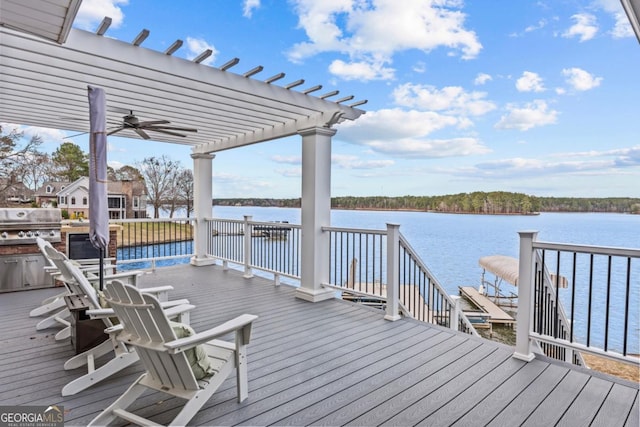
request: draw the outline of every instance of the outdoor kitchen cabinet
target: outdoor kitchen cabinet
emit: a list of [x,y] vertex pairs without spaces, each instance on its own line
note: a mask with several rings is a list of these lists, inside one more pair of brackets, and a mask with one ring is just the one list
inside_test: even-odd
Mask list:
[[4,255],[0,256],[0,292],[4,292],[49,287],[52,285],[52,280],[45,272],[44,268],[46,264],[44,256],[40,254],[28,254],[26,255]]

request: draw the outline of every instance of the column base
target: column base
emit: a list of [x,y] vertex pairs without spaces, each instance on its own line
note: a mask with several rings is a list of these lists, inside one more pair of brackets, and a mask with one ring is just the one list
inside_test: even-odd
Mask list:
[[215,265],[216,263],[216,259],[207,257],[202,258],[192,257],[190,260],[190,264],[194,266],[202,266]]
[[296,289],[295,294],[296,298],[302,299],[306,301],[313,302],[318,302],[326,300],[336,298],[336,291],[331,289],[327,289],[309,290],[310,289],[300,287]]
[[534,353],[524,354],[523,354],[516,352],[513,353],[512,357],[526,362],[529,362],[536,358]]

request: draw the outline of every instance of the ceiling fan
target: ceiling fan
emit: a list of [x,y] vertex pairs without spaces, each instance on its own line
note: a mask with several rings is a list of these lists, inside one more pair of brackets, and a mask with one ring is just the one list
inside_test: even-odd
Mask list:
[[129,114],[125,115],[119,127],[107,133],[108,136],[127,129],[135,131],[140,137],[146,140],[150,139],[150,137],[147,133],[147,131],[157,132],[180,137],[186,137],[187,135],[178,132],[197,132],[197,129],[171,126],[165,126],[171,123],[166,120],[161,120],[141,121],[132,113],[134,112],[130,110]]

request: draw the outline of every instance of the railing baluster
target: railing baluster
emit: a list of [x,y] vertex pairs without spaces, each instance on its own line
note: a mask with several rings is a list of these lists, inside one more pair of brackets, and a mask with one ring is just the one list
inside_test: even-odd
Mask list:
[[627,257],[626,285],[625,292],[625,318],[624,325],[623,348],[623,355],[627,357],[627,341],[628,337],[629,317],[629,308],[631,295],[631,291],[630,287],[631,283],[631,257]]

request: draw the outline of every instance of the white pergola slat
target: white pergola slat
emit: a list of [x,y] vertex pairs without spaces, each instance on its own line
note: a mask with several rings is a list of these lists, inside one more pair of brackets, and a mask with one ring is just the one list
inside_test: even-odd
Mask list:
[[38,36],[59,43],[65,42],[74,19],[79,8],[82,0],[2,0],[0,3],[0,25]]
[[[111,19],[105,18],[96,34],[69,28],[81,0],[1,0],[0,29],[0,122],[5,122],[81,132],[89,132],[87,85],[105,89],[107,100],[107,123],[118,129],[126,113],[133,112],[140,121],[169,120],[172,126],[197,129],[197,133],[185,132],[185,138],[146,130],[152,140],[191,146],[194,165],[194,203],[196,220],[193,265],[207,265],[215,261],[206,254],[208,237],[205,221],[211,214],[213,152],[295,135],[302,137],[302,224],[301,283],[297,296],[312,302],[334,297],[335,291],[322,287],[328,280],[329,239],[322,227],[330,225],[331,138],[337,132],[330,127],[341,121],[357,119],[365,112],[355,107],[367,101],[358,101],[345,105],[353,96],[330,100],[339,93],[335,89],[318,96],[310,95],[320,90],[320,84],[305,89],[303,78],[287,82],[282,72],[260,80],[261,66],[253,66],[237,73],[230,70],[240,69],[236,57],[219,68],[202,65],[206,51],[192,61],[173,56],[173,47],[162,53],[141,46],[149,31],[144,30],[130,43],[104,37]],[[118,136],[140,138],[132,129],[119,131]]]
[[[198,133],[187,133],[185,138],[148,131],[152,140],[190,145],[195,153],[207,153],[289,136],[311,127],[328,127],[338,121],[357,119],[364,111],[344,104],[294,90],[256,78],[260,66],[241,74],[204,65],[128,43],[73,28],[62,45],[12,29],[0,28],[0,121],[83,132],[89,129],[86,87],[91,85],[103,88],[107,95],[107,121],[114,129],[131,110],[141,121],[162,119],[171,121],[171,126],[196,128]],[[117,136],[140,138],[134,131],[122,130]]]

